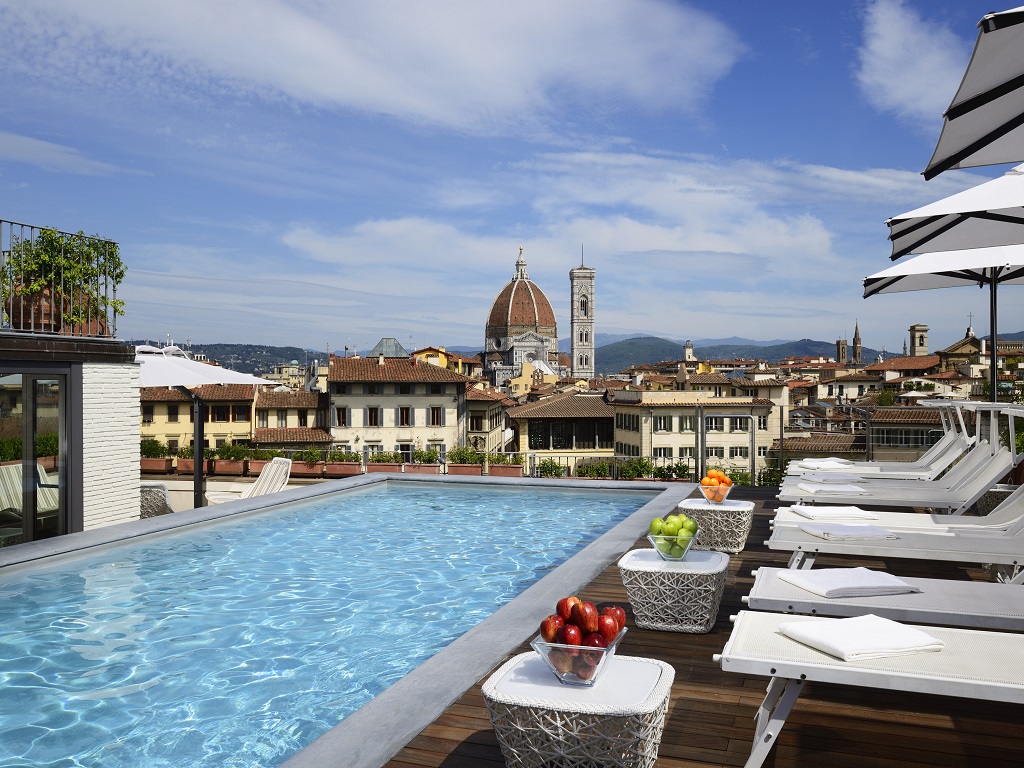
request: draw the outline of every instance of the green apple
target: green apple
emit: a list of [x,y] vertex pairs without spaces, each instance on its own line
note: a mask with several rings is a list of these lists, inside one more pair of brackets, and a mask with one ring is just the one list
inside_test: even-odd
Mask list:
[[682,558],[685,552],[685,547],[681,547],[677,545],[673,545],[670,550],[669,555],[674,558]]
[[681,524],[678,518],[672,519],[671,517],[666,519],[662,527],[662,535],[673,537],[677,535],[681,529]]
[[682,524],[682,519],[679,515],[675,514],[669,514],[664,519],[666,523],[670,522],[677,523],[680,525]]
[[663,527],[665,521],[660,517],[652,520],[650,524],[650,533],[653,535],[661,535]]
[[669,554],[674,547],[676,546],[671,539],[663,538],[658,538],[655,543],[658,550],[663,553]]
[[686,530],[681,530],[677,535],[675,540],[679,546],[686,547],[690,541],[693,537],[693,533]]
[[692,533],[696,533],[699,528],[699,523],[691,518],[687,518],[683,523],[682,528]]

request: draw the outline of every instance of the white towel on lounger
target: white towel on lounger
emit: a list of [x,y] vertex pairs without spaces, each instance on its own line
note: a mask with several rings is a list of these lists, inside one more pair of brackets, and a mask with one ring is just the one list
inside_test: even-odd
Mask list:
[[799,516],[814,520],[837,521],[850,521],[879,520],[879,515],[855,506],[814,506],[795,504],[789,508]]
[[891,574],[862,567],[833,568],[806,570],[781,570],[778,574],[779,579],[820,596],[831,599],[905,594],[921,592],[920,588],[906,582]]
[[941,651],[944,645],[942,641],[916,628],[874,615],[869,614],[860,617],[784,623],[779,626],[780,632],[787,637],[845,661],[854,661]]
[[891,531],[871,525],[863,524],[841,524],[837,523],[827,524],[798,523],[799,529],[815,537],[832,541],[848,541],[886,539],[899,539],[897,535]]
[[796,463],[800,466],[813,469],[836,469],[842,467],[849,468],[853,466],[853,462],[849,460],[836,457],[828,457],[826,458],[807,458],[799,460]]
[[798,488],[807,493],[825,495],[831,494],[844,495],[858,495],[868,493],[865,489],[856,485],[802,482],[798,484]]
[[870,479],[858,474],[843,472],[808,472],[800,476],[803,481],[815,483],[855,483],[859,481]]

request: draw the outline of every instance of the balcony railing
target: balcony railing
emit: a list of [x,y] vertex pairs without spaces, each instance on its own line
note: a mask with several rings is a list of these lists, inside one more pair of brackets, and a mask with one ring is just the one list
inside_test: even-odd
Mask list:
[[0,295],[2,299],[0,332],[85,337],[116,337],[116,320],[124,303],[117,299],[117,287],[125,273],[117,243],[98,237],[0,220]]

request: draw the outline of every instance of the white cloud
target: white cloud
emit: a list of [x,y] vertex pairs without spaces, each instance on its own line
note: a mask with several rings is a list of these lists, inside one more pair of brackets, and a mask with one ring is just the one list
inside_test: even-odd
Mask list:
[[108,163],[91,159],[74,148],[12,133],[0,131],[0,161],[17,162],[29,164],[49,172],[83,175],[107,175],[117,173],[136,173]]
[[743,53],[743,46],[729,29],[703,11],[661,0],[635,0],[627,5],[610,0],[527,1],[511,4],[483,4],[469,0],[417,3],[382,0],[373,3],[267,0],[183,1],[153,4],[124,0],[82,3],[71,0],[37,0],[31,4],[3,0],[10,16],[2,62],[41,77],[58,78],[68,84],[116,82],[116,87],[141,92],[173,89],[184,99],[192,88],[208,96],[261,96],[315,107],[351,109],[410,121],[484,132],[536,130],[550,118],[570,112],[633,109],[685,111],[694,109]]
[[864,39],[859,52],[859,68],[856,73],[856,79],[866,99],[879,111],[888,112],[930,133],[937,133],[943,112],[949,104],[964,73],[971,50],[971,43],[940,24],[928,20],[903,0],[875,0],[868,5],[865,16]]

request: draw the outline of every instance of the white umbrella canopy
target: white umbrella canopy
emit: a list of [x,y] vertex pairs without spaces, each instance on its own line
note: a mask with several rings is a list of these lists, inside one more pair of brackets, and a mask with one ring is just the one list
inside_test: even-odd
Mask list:
[[997,286],[1001,284],[1024,284],[1024,245],[1014,245],[935,252],[924,254],[900,261],[889,268],[864,279],[864,298],[879,294],[964,286],[988,287],[990,292],[989,302],[991,339],[989,372],[990,382],[990,395],[993,402],[997,400],[997,383],[996,379],[997,361],[996,343],[997,335]]
[[890,230],[889,238],[892,242],[892,260],[906,255],[1017,244],[1024,244],[1024,165],[1019,165],[1002,176],[922,207],[893,217],[886,222]]
[[923,174],[927,180],[946,170],[1024,161],[1024,6],[1002,12],[987,14],[979,23],[980,32],[970,61],[958,91],[944,115],[945,120],[935,151]]

